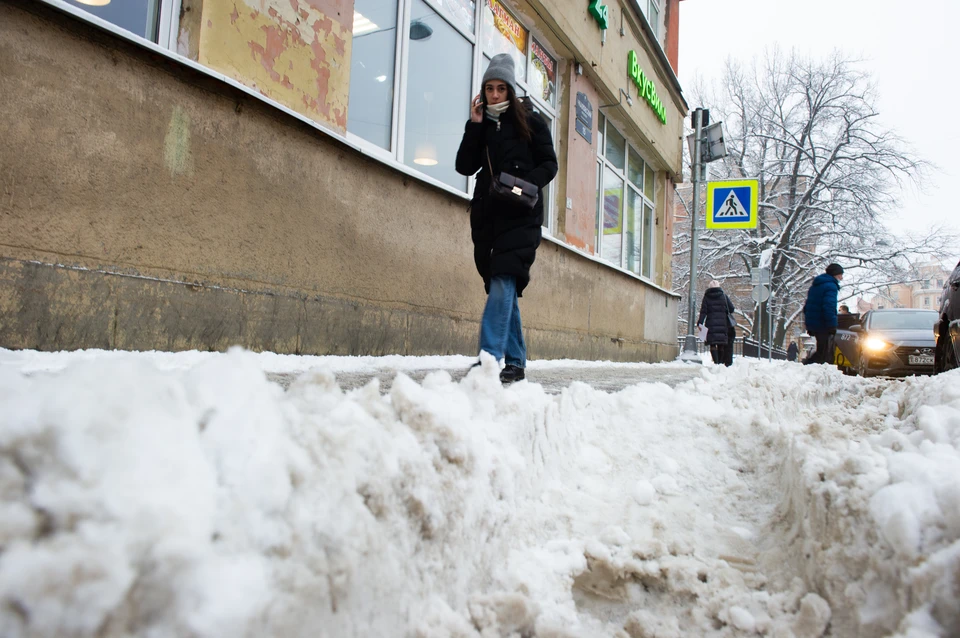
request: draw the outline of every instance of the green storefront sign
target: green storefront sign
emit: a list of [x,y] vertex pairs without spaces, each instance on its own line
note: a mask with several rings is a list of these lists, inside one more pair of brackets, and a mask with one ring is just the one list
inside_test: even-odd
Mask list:
[[602,30],[606,30],[608,28],[609,18],[608,6],[600,4],[600,0],[592,0],[588,8],[589,12],[596,20]]
[[637,87],[640,96],[645,99],[655,113],[662,124],[666,124],[666,111],[658,95],[654,84],[652,80],[648,78],[640,67],[636,52],[631,50],[628,55],[628,75]]

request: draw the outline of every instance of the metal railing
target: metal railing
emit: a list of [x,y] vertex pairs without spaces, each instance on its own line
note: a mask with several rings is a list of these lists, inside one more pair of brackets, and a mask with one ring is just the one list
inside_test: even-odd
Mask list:
[[[761,345],[754,339],[737,337],[734,341],[734,356],[742,356],[754,358],[770,358],[778,360],[787,360],[787,354],[785,350],[775,346],[771,348],[769,344],[765,342]],[[697,343],[697,354],[709,350],[709,346],[698,340]],[[685,343],[685,337],[677,337],[677,343],[680,350],[683,350]]]

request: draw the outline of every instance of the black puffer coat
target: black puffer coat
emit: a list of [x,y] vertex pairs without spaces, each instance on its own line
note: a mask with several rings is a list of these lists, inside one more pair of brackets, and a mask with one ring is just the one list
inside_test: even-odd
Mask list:
[[[541,240],[541,227],[543,223],[543,189],[555,176],[559,168],[548,125],[538,113],[530,111],[528,120],[532,136],[530,142],[521,137],[508,110],[501,116],[499,124],[485,117],[479,124],[468,120],[456,159],[456,170],[463,175],[472,175],[479,171],[471,204],[470,218],[475,264],[488,292],[490,277],[507,274],[516,277],[518,296],[530,281],[530,268]],[[491,200],[488,193],[490,180],[486,151],[488,147],[494,174],[505,172],[535,184],[541,189],[538,203],[530,210],[503,204]]]
[[705,291],[697,323],[699,325],[704,324],[708,329],[706,343],[710,345],[727,344],[732,328],[729,324],[729,315],[735,310],[732,302],[722,289],[717,287],[711,287]]

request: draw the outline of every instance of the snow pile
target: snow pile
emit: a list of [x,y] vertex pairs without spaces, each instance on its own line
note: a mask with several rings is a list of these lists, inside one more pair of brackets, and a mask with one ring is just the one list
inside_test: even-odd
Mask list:
[[741,360],[732,368],[711,368],[684,385],[640,384],[611,395],[577,382],[555,397],[533,382],[502,388],[489,360],[457,384],[441,369],[418,384],[400,374],[385,396],[376,382],[345,393],[336,383],[334,359],[302,375],[286,392],[265,378],[263,357],[235,350],[225,355],[197,356],[193,367],[158,367],[149,355],[86,356],[39,373],[34,359],[0,359],[0,636],[414,636],[656,637],[757,635],[811,637],[825,635],[950,635],[958,621],[960,373],[902,383],[851,379],[823,368]]
[[760,468],[771,448],[788,451],[768,458],[767,465],[778,466],[783,497],[771,522],[771,548],[763,564],[772,572],[784,552],[810,588],[824,595],[833,607],[832,633],[845,636],[953,636],[960,632],[960,416],[960,372],[901,381],[848,379],[823,366],[805,370],[804,381],[790,388],[757,366],[741,366],[719,383],[703,388],[704,393],[732,397],[732,402],[743,409],[759,408],[767,445],[746,451]]

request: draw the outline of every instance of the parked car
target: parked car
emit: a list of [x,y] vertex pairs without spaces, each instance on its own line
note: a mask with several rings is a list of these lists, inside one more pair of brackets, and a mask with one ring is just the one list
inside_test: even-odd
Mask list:
[[941,303],[935,328],[936,339],[935,360],[935,374],[957,368],[960,357],[960,261],[945,284],[941,298]]
[[936,311],[913,309],[880,309],[867,312],[861,319],[860,324],[852,325],[845,331],[841,329],[837,332],[836,346],[848,362],[847,365],[861,376],[905,376],[921,374],[933,374],[935,361],[934,353],[936,342],[933,328],[938,316]]

